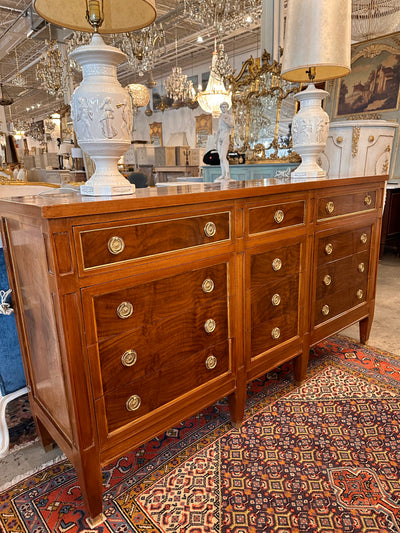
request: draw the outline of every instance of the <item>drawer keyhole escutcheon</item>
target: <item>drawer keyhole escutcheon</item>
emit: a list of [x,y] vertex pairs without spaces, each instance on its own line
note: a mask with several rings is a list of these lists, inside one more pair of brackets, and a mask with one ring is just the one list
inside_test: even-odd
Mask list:
[[325,304],[322,308],[321,311],[324,316],[327,316],[329,314],[330,310],[329,306]]
[[362,244],[366,244],[368,239],[368,237],[366,233],[363,233],[360,238],[360,240]]
[[275,306],[279,306],[281,302],[281,298],[279,294],[278,295],[277,293],[273,295],[272,300],[272,305]]
[[282,266],[282,262],[281,259],[277,258],[275,258],[272,262],[272,267],[274,271],[278,271],[280,270]]
[[329,286],[332,282],[332,277],[329,275],[325,275],[323,279],[324,284],[327,286]]
[[210,370],[214,369],[217,365],[217,359],[214,355],[210,355],[212,356],[207,357],[205,364],[206,368]]
[[211,293],[214,289],[214,283],[212,279],[208,278],[207,278],[203,281],[202,285],[202,289],[204,293]]
[[117,236],[114,236],[109,239],[108,244],[108,248],[109,252],[115,255],[119,254],[123,251],[125,247],[125,243],[123,239],[122,238]]
[[216,322],[212,319],[207,319],[207,320],[204,325],[204,328],[207,333],[211,333],[215,330],[216,326]]
[[362,289],[358,289],[356,294],[358,299],[362,300],[361,299],[363,298],[364,294],[363,290]]
[[125,351],[123,355],[121,356],[121,360],[122,364],[126,367],[130,367],[134,365],[136,363],[137,359],[137,352],[134,350],[130,349],[130,350]]
[[204,227],[204,232],[207,237],[213,237],[216,233],[216,226],[214,222],[207,222]]
[[335,208],[334,202],[332,201],[328,201],[326,205],[326,211],[328,214],[332,214]]
[[271,332],[271,335],[273,339],[278,339],[280,337],[281,333],[279,327],[275,327]]
[[367,194],[364,198],[364,202],[365,206],[370,207],[372,203],[372,199],[371,195]]
[[126,402],[126,409],[129,411],[134,411],[138,410],[141,404],[141,398],[137,395],[132,395]]
[[118,317],[122,319],[126,319],[130,317],[133,313],[133,305],[129,302],[123,302],[118,306],[117,311],[117,313]]
[[279,224],[284,220],[284,211],[280,209],[275,212],[274,217],[275,222]]
[[327,255],[331,255],[333,251],[333,245],[330,243],[328,243],[325,247],[325,252]]
[[362,261],[358,266],[358,270],[361,274],[362,273],[365,271],[365,265]]

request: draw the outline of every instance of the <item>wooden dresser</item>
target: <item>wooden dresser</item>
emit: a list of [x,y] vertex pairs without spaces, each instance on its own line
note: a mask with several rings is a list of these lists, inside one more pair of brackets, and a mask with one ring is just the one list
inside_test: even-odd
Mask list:
[[342,179],[317,179],[292,183],[287,178],[234,183],[223,191],[218,183],[137,190],[135,196],[99,200],[74,194],[51,194],[0,201],[2,234],[32,409],[43,445],[56,441],[76,468],[88,515],[96,520],[102,511],[101,467],[224,396],[228,396],[232,424],[239,426],[243,418],[247,383],[288,360],[293,360],[296,380],[303,380],[311,345],[359,320],[361,341],[367,341],[373,315],[385,176]]

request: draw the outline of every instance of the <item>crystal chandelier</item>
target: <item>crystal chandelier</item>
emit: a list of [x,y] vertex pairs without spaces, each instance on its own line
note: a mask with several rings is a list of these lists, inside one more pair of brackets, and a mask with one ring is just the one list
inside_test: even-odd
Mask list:
[[47,41],[46,39],[47,50],[43,53],[39,62],[37,65],[37,79],[42,82],[42,86],[47,92],[53,96],[60,97],[63,95],[64,88],[63,84],[64,78],[64,63],[56,41]]
[[177,103],[193,100],[195,92],[192,82],[193,81],[187,80],[187,75],[182,73],[182,68],[177,65],[177,40],[175,37],[175,60],[176,62],[175,67],[172,67],[172,72],[165,80],[164,84],[168,97],[174,100],[174,104],[179,104]]
[[141,107],[147,106],[150,100],[150,95],[149,91],[145,85],[139,84],[128,84],[127,88],[129,92],[134,112],[137,112],[138,108]]
[[353,40],[360,41],[369,39],[393,32],[396,30],[400,22],[400,2],[397,0],[353,0],[352,5],[352,12],[351,17],[352,21],[351,28],[351,36]]
[[210,74],[206,89],[197,95],[197,100],[201,108],[208,113],[211,113],[213,117],[219,117],[220,113],[220,106],[222,102],[227,102],[231,108],[231,92],[225,89],[223,81],[217,71],[217,62],[218,60],[216,48],[214,48],[212,59],[212,64],[210,68]]
[[18,58],[17,53],[17,48],[15,48],[16,72],[17,70],[17,72],[14,78],[12,79],[11,84],[14,86],[21,87],[26,85],[26,81],[19,70]]
[[228,78],[233,74],[233,68],[231,64],[227,55],[224,50],[224,46],[221,42],[218,46],[217,57],[215,64],[215,70],[218,76],[224,80]]
[[262,10],[262,0],[184,0],[184,12],[192,21],[200,24],[205,27],[213,27],[220,33],[230,33],[241,27],[245,26],[260,19]]
[[165,32],[162,25],[154,23],[149,26],[140,30],[113,36],[116,43],[120,42],[120,47],[127,56],[127,60],[132,69],[141,76],[146,72],[152,70],[156,59],[160,52],[160,48],[163,43],[165,44]]

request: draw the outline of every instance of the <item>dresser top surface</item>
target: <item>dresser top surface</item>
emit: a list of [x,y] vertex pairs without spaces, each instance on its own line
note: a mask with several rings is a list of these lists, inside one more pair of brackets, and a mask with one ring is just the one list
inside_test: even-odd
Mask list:
[[30,209],[39,209],[43,218],[54,218],[116,212],[131,211],[163,207],[168,207],[246,198],[254,198],[267,195],[314,190],[332,187],[356,186],[380,183],[383,184],[389,177],[385,175],[377,176],[342,178],[331,178],[327,177],[302,179],[285,177],[246,181],[232,181],[227,184],[215,183],[195,183],[165,187],[150,187],[136,190],[134,194],[119,196],[104,196],[100,197],[84,196],[79,193],[78,187],[51,189],[35,194],[6,197],[0,198],[0,213]]

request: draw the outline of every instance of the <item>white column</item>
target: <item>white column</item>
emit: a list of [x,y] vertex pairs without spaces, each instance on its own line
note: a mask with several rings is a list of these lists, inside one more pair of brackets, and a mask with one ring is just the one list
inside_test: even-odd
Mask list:
[[261,53],[265,50],[271,54],[272,61],[273,60],[279,61],[279,52],[281,44],[281,0],[262,0],[261,38]]

